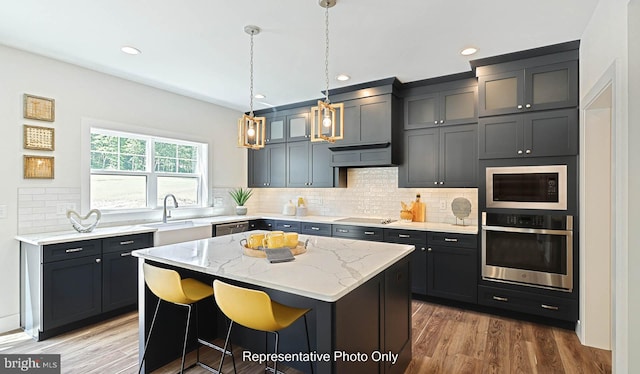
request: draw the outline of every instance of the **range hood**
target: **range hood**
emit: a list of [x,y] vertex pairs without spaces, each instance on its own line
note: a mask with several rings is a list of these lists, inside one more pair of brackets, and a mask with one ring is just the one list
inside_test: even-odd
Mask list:
[[399,86],[399,82],[395,77],[329,91],[333,101],[344,103],[344,139],[337,141],[328,148],[332,151],[331,160],[331,166],[340,167],[392,166],[398,164],[400,159],[399,149],[402,125],[401,99],[396,96],[396,92]]

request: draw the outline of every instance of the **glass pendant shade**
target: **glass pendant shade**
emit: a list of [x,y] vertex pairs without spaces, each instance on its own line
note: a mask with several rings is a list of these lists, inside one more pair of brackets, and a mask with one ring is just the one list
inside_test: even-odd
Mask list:
[[265,117],[256,117],[244,114],[238,121],[238,146],[253,149],[262,149],[265,145],[266,120]]
[[311,141],[323,141],[334,142],[343,139],[344,119],[344,103],[334,104],[324,102],[326,101],[319,100],[317,106],[311,107]]

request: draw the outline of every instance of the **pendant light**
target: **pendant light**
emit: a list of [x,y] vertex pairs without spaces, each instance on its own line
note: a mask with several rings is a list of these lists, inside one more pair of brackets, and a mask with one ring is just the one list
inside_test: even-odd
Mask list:
[[265,145],[265,131],[266,127],[265,122],[265,117],[255,117],[253,111],[253,45],[254,47],[253,37],[261,32],[260,27],[249,25],[244,28],[245,32],[250,35],[250,107],[249,114],[244,114],[238,121],[238,146],[251,149],[262,149]]
[[[344,120],[344,103],[332,104],[329,99],[329,69],[328,65],[329,57],[329,9],[335,5],[337,0],[320,0],[319,5],[325,9],[325,78],[326,88],[324,101],[318,99],[317,106],[311,108],[311,141],[323,141],[334,142],[343,138]],[[336,114],[339,118],[336,122]]]

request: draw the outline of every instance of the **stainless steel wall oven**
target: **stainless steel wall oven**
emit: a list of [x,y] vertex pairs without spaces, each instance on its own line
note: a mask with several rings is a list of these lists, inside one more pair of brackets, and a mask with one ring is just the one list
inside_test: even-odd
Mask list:
[[552,214],[530,214],[492,213],[482,212],[482,279],[492,281],[512,283],[530,286],[554,289],[569,292],[573,290],[573,216]]

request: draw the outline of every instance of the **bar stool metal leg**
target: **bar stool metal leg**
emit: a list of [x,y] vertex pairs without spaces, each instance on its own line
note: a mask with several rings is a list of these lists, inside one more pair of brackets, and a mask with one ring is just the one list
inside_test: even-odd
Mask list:
[[179,304],[185,306],[189,309],[188,310],[186,323],[185,330],[183,348],[182,354],[181,367],[180,373],[182,374],[184,371],[185,359],[186,353],[186,349],[188,336],[190,319],[191,315],[191,309],[192,309],[191,305],[187,304]]
[[[229,343],[231,333],[233,325],[233,320],[230,320],[230,323],[225,341],[224,348],[223,347],[224,352],[222,354],[221,359],[218,370],[218,373],[222,373],[222,368],[224,360]],[[235,374],[236,372],[235,360],[233,358],[233,354],[232,354],[234,373]]]
[[140,374],[143,366],[146,355],[147,349],[156,319],[160,304],[162,300],[158,299],[154,314],[147,338],[144,348],[142,357],[140,363],[138,374]]
[[[308,353],[312,352],[311,351],[309,333],[307,319],[307,314],[306,314],[302,317],[304,317],[305,330],[306,334],[306,338],[308,350]],[[310,360],[309,361],[311,372],[311,374],[314,374],[313,362],[314,361]]]

